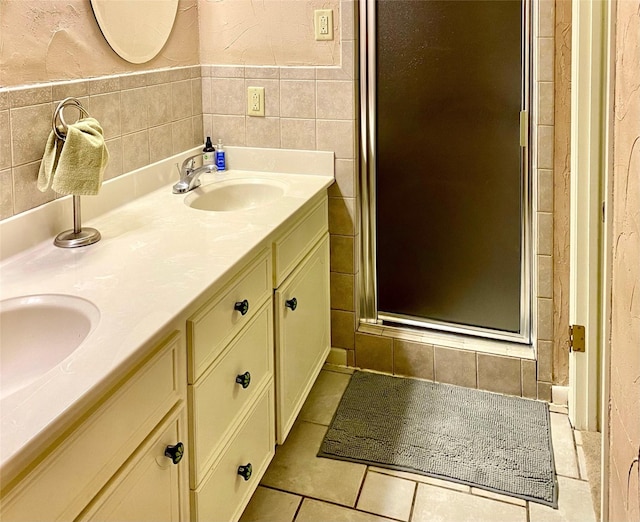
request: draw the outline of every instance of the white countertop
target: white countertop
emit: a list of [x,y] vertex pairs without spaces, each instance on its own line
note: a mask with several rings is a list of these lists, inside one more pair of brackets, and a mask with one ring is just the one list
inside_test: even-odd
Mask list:
[[[54,247],[52,240],[55,234],[71,227],[69,198],[0,223],[4,260],[0,266],[0,299],[36,294],[63,294],[77,296],[91,301],[100,311],[100,322],[79,348],[59,365],[33,383],[0,400],[0,472],[12,475],[46,445],[49,429],[75,416],[81,408],[85,408],[136,359],[136,354],[205,292],[214,291],[225,274],[272,241],[280,226],[333,182],[333,154],[324,152],[283,151],[272,149],[247,149],[228,147],[228,164],[235,168],[224,173],[206,174],[201,177],[203,185],[231,179],[264,177],[285,184],[285,195],[275,202],[255,209],[235,212],[211,212],[193,209],[184,204],[185,195],[172,195],[171,186],[177,179],[175,163],[196,149],[105,183],[100,195],[93,198],[83,198],[83,225],[97,228],[103,237],[98,243],[86,247],[67,249]],[[31,245],[28,236],[36,236],[48,227],[45,238]],[[51,222],[58,227],[51,236]]]

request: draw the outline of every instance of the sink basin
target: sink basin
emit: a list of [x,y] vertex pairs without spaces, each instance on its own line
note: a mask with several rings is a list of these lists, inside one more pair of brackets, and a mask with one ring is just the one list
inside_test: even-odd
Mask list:
[[185,204],[195,209],[210,211],[230,211],[247,210],[263,206],[273,202],[283,196],[285,191],[285,185],[277,181],[260,179],[239,179],[219,182],[200,187],[191,192],[185,199]]
[[91,302],[74,296],[51,294],[18,297],[0,301],[0,399],[5,397],[31,383],[59,364],[78,348],[99,322],[100,312]]

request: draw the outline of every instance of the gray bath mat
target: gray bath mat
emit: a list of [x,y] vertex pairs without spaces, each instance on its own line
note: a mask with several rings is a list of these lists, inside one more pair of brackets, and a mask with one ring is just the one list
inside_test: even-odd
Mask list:
[[542,402],[449,385],[364,372],[354,372],[319,451],[319,456],[345,460],[416,473],[457,482],[547,505],[557,508],[557,488],[552,448],[548,405]]

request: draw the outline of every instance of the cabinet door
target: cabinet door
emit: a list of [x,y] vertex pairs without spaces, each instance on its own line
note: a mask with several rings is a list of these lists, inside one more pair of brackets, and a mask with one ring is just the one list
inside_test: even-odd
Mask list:
[[277,443],[283,444],[330,350],[329,254],[328,233],[310,252],[296,269],[275,292],[276,348],[277,371],[276,376],[277,398]]
[[175,448],[178,442],[186,440],[186,409],[181,408],[151,434],[146,443],[142,445],[125,467],[97,497],[78,519],[84,521],[99,521],[140,522],[144,521],[165,522],[187,521],[188,517],[188,460],[184,454],[178,463],[174,464],[171,459],[165,456],[165,450],[170,446]]
[[0,510],[0,520],[21,521],[26,522],[60,520],[74,520],[86,507],[88,502],[102,491],[149,435],[180,401],[186,388],[184,364],[184,345],[181,337],[177,332],[172,334],[152,352],[151,357],[129,378],[118,387],[98,408],[60,443],[47,450],[48,454],[9,494],[3,494]]

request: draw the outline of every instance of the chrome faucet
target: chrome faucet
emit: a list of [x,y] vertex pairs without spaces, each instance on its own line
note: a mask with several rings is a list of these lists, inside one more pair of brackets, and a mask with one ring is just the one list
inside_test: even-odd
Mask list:
[[180,174],[180,181],[173,186],[173,194],[183,194],[201,186],[200,175],[207,172],[213,172],[217,170],[216,166],[212,164],[208,165],[204,165],[196,168],[194,166],[195,159],[202,157],[202,154],[196,154],[185,159],[180,168],[176,163]]

